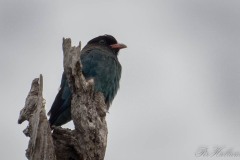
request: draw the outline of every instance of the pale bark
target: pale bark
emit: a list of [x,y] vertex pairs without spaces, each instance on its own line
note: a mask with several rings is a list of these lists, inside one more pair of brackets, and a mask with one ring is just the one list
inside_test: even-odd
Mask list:
[[26,100],[24,108],[21,110],[20,115],[18,121],[19,124],[26,120],[30,121],[29,122],[29,126],[23,131],[25,135],[30,137],[28,148],[26,151],[26,157],[30,160],[56,160],[56,159],[53,142],[51,134],[51,130],[47,119],[45,109],[44,110],[45,103],[43,98],[42,95],[43,82],[42,75],[40,75],[40,78],[37,78],[33,80],[31,88]]
[[76,130],[64,129],[60,127],[55,127],[52,134],[46,117],[42,95],[42,80],[40,84],[38,79],[34,80],[29,94],[27,98],[25,107],[21,111],[19,119],[19,124],[25,120],[29,120],[29,126],[25,134],[30,136],[29,146],[26,154],[28,159],[35,160],[42,159],[73,160],[102,160],[104,159],[107,143],[107,135],[108,133],[106,120],[105,120],[107,109],[104,99],[103,94],[94,92],[94,84],[93,80],[86,81],[82,73],[81,68],[80,55],[81,46],[73,47],[71,45],[71,39],[63,39],[64,67],[64,72],[66,73],[69,85],[72,92],[71,111],[73,121]]

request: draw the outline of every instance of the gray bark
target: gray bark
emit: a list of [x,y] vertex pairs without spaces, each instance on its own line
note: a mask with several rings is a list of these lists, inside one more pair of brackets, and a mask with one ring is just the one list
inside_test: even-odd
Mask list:
[[45,105],[44,101],[45,101],[42,96],[43,80],[42,75],[40,75],[40,78],[37,78],[33,80],[31,88],[29,93],[26,99],[24,108],[20,111],[20,115],[18,121],[19,124],[26,120],[30,121],[29,122],[29,126],[23,131],[26,136],[30,137],[28,148],[26,151],[26,157],[30,160],[56,160],[56,159],[53,142],[51,134],[51,130],[47,119],[46,114],[44,107]]
[[55,127],[52,134],[45,112],[42,94],[42,79],[40,75],[41,82],[37,79],[33,80],[32,86],[26,101],[25,107],[21,110],[18,122],[21,123],[25,120],[29,120],[29,126],[25,129],[24,133],[30,137],[29,145],[26,154],[27,158],[31,160],[45,159],[69,160],[67,159],[76,160],[102,160],[104,159],[107,143],[107,135],[108,133],[106,120],[105,120],[107,109],[104,99],[103,94],[94,92],[94,81],[92,80],[86,81],[82,73],[81,68],[80,56],[81,44],[76,47],[71,47],[71,39],[63,39],[64,66],[64,70],[66,74],[70,88],[73,94],[71,104],[71,113],[75,128],[74,130],[66,129],[59,127]]

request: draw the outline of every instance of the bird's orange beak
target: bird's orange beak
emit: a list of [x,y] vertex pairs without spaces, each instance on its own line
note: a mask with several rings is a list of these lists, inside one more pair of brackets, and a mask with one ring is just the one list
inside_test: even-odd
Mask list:
[[127,46],[125,44],[117,43],[116,44],[110,45],[113,49],[120,49],[127,48]]

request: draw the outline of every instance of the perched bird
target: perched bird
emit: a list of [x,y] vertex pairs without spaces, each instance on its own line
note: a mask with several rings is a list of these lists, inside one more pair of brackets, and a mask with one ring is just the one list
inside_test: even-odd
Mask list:
[[[117,43],[117,40],[113,36],[109,35],[104,35],[95,38],[89,41],[86,46],[82,49],[81,54],[82,72],[86,79],[86,80],[93,79],[94,81],[94,92],[102,92],[105,98],[105,102],[108,108],[113,100],[119,88],[119,83],[121,76],[121,66],[118,60],[118,54],[120,49],[128,47],[123,44]],[[50,125],[60,126],[70,121],[71,119],[71,104],[72,94],[70,89],[68,85],[67,79],[65,74],[63,71],[60,89],[56,97],[48,114],[50,115],[50,120],[49,118]]]

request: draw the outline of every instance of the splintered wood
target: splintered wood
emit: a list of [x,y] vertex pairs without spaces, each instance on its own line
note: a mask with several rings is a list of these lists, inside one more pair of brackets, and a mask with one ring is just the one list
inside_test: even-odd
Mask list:
[[82,73],[82,67],[80,59],[81,49],[81,43],[76,47],[71,47],[71,38],[63,39],[63,45],[62,43],[64,58],[63,64],[64,66],[64,71],[67,77],[69,86],[72,92],[71,113],[75,128],[74,130],[66,129],[59,127],[54,127],[52,133],[47,119],[45,109],[44,100],[42,96],[42,89],[43,83],[42,76],[33,80],[31,89],[26,99],[25,105],[20,114],[18,121],[19,124],[26,120],[29,120],[29,125],[24,131],[25,135],[30,137],[28,148],[26,152],[27,158],[31,160],[104,160],[107,143],[107,135],[108,133],[106,120],[105,120],[107,109],[102,93],[95,93],[93,89],[94,83],[93,81],[86,81]]

